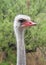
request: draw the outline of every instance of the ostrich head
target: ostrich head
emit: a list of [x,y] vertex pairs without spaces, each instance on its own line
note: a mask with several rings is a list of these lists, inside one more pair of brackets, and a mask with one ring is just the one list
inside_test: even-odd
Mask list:
[[25,27],[32,26],[36,25],[36,23],[32,22],[29,16],[25,15],[18,15],[15,17],[14,24],[14,30],[17,30],[15,31],[20,30],[24,30]]

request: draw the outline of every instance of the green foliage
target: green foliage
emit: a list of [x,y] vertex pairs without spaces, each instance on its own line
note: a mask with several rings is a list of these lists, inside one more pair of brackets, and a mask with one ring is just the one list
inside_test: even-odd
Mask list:
[[8,51],[8,59],[6,60],[13,62],[11,63],[16,64],[16,55],[14,50],[13,52],[10,48]]
[[[25,35],[25,45],[27,49],[31,49],[36,47],[37,46],[46,46],[46,0],[42,1],[44,0],[30,0],[30,1],[29,9],[26,1],[28,0],[23,0],[23,3],[22,0],[0,0],[0,46],[6,46],[9,50],[8,46],[8,42],[12,43],[10,42],[14,43],[12,44],[16,43],[16,40],[14,36],[14,32],[13,27],[14,17],[19,14],[25,14],[30,16],[32,20],[34,20],[37,24],[38,25],[27,29],[26,28]],[[14,64],[16,61],[15,55],[13,54],[11,50],[8,51],[9,57],[9,59],[7,59],[13,61]],[[4,64],[10,65],[6,63],[8,62],[5,63],[5,62],[2,64],[0,65],[6,65]]]
[[9,63],[4,61],[3,63],[0,63],[0,65],[11,65]]
[[[34,44],[38,45],[36,44],[41,45],[44,43],[46,43],[45,39],[46,41],[46,34],[45,36],[46,30],[46,26],[45,28],[46,24],[46,0],[42,1],[44,0],[37,0],[39,1],[35,0],[30,0],[30,4],[28,9],[28,6],[26,0],[23,0],[23,2],[20,0],[11,0],[5,1],[7,0],[1,0],[0,3],[0,46],[5,46],[3,45],[7,46],[8,42],[12,43],[11,42],[15,43],[16,41],[14,35],[13,25],[14,17],[18,14],[25,14],[29,15],[32,19],[32,20],[36,21],[37,25],[36,27],[33,27],[26,30],[27,31],[25,37],[25,43],[30,45],[25,46],[30,48],[31,46],[32,48],[32,43],[34,46]],[[44,35],[44,39],[43,37]],[[34,33],[34,31],[35,31],[35,32]]]

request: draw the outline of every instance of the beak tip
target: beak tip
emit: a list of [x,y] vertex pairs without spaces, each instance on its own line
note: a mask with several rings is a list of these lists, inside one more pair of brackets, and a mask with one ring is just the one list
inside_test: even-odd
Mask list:
[[34,23],[34,25],[37,25],[37,23]]
[[34,22],[32,22],[32,26],[33,24],[34,26],[38,24]]

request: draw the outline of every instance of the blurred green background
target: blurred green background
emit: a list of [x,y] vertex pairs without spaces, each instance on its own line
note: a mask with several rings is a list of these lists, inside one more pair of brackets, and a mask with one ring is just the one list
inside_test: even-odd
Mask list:
[[46,0],[22,0],[24,1],[20,0],[0,0],[0,51],[2,50],[1,47],[5,47],[3,46],[7,47],[6,50],[8,53],[8,57],[6,61],[6,63],[4,60],[2,64],[0,64],[1,65],[7,65],[5,64],[9,65],[8,62],[9,60],[14,63],[16,62],[16,55],[14,54],[13,53],[12,49],[9,49],[8,44],[9,43],[11,43],[16,44],[16,40],[14,34],[13,25],[15,16],[19,14],[23,14],[28,15],[32,18],[31,19],[37,23],[37,26],[31,27],[32,28],[27,28],[25,32],[25,43],[26,49],[30,49],[29,50],[34,48],[38,46],[40,47],[44,47],[42,46],[46,47]]

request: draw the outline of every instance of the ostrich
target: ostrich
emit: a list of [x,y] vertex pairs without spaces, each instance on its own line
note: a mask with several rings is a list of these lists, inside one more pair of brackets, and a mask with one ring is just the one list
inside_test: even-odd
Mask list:
[[20,14],[21,15],[17,15],[14,20],[14,32],[16,36],[17,44],[17,65],[26,65],[26,55],[24,42],[24,34],[25,28],[29,26],[33,26],[37,24],[33,22],[32,22],[29,16]]

